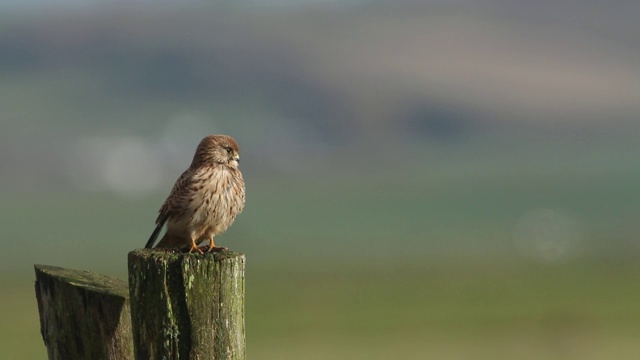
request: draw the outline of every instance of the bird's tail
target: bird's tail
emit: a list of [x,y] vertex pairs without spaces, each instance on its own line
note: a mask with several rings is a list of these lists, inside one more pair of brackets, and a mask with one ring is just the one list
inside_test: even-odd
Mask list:
[[160,218],[159,218],[157,222],[156,227],[150,237],[145,246],[145,248],[152,248],[162,228],[166,222],[168,218],[168,216],[164,216]]

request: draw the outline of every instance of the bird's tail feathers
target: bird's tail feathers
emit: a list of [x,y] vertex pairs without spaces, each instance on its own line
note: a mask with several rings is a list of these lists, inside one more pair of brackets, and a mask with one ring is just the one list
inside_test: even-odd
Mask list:
[[157,221],[156,227],[150,237],[145,246],[145,248],[152,248],[158,236],[164,225],[167,220],[168,216],[164,216]]

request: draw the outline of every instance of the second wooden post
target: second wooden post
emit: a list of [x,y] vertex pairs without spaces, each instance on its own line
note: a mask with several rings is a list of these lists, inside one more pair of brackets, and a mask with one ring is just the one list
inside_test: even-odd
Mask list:
[[212,359],[245,360],[244,298],[244,273],[245,255],[228,251],[208,253],[204,255],[196,254],[175,253],[160,249],[131,251],[128,256],[130,299],[134,340],[135,359]]

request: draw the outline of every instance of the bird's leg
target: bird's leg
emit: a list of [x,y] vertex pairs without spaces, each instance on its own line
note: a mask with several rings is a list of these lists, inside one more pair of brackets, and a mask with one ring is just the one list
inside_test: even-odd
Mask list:
[[192,237],[191,242],[191,247],[189,251],[189,253],[192,253],[194,250],[201,254],[203,254],[203,251],[199,249],[194,239]]

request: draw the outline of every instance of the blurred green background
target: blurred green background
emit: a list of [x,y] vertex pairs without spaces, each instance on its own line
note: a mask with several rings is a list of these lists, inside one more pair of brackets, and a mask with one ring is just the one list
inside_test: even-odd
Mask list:
[[40,335],[34,288],[33,263],[82,269],[126,278],[126,253],[145,244],[159,208],[176,178],[188,165],[198,140],[210,133],[229,133],[240,143],[247,194],[247,209],[216,243],[247,254],[246,312],[248,357],[255,359],[636,359],[640,354],[640,189],[640,41],[639,4],[631,1],[596,2],[458,1],[261,1],[213,2],[68,0],[60,2],[3,0],[0,4],[0,250],[0,346],[3,359],[45,359],[47,353]]

